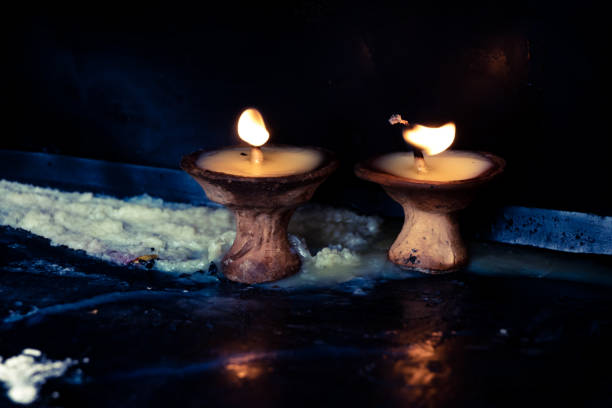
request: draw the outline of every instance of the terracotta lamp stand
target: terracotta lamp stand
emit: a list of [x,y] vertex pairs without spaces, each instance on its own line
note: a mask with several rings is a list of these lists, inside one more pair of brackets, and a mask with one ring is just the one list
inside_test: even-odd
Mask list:
[[461,237],[456,213],[469,205],[480,188],[503,170],[505,163],[503,159],[487,152],[478,152],[492,162],[492,167],[477,177],[466,180],[442,182],[408,179],[392,175],[376,168],[374,164],[377,158],[367,160],[356,165],[355,172],[358,177],[380,184],[390,197],[402,205],[405,216],[402,230],[389,250],[388,256],[391,261],[404,269],[417,271],[430,274],[439,274],[452,272],[460,269],[467,264],[468,258],[466,246]]
[[184,157],[181,162],[181,168],[191,175],[201,186],[209,199],[225,206],[233,211],[236,221],[236,237],[232,246],[222,259],[223,273],[230,280],[251,284],[278,280],[294,274],[300,270],[301,262],[298,255],[292,251],[288,240],[287,229],[291,217],[297,207],[310,199],[319,185],[339,166],[333,153],[323,149],[313,148],[320,151],[323,156],[322,163],[315,169],[306,173],[277,177],[247,177],[215,172],[199,168],[196,164],[197,160],[204,151],[198,151]]

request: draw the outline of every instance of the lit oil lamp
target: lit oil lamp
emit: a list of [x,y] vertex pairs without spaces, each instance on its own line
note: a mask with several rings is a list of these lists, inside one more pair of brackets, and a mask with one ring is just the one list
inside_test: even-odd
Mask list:
[[505,160],[487,152],[459,151],[447,151],[455,137],[455,126],[452,122],[436,128],[410,124],[397,115],[390,118],[391,123],[404,125],[403,135],[406,142],[413,146],[415,152],[396,152],[372,158],[356,165],[355,172],[358,177],[381,184],[390,197],[402,205],[405,215],[403,228],[389,250],[388,256],[391,261],[403,268],[432,274],[452,272],[462,268],[468,260],[466,247],[461,237],[456,212],[468,206],[479,188],[503,171]]
[[198,151],[182,158],[181,167],[201,185],[209,199],[230,208],[235,213],[237,234],[233,245],[222,260],[223,273],[228,279],[245,283],[258,283],[277,280],[291,275],[299,271],[302,262],[292,249],[287,238],[287,228],[291,217],[297,206],[306,202],[311,198],[317,187],[339,166],[334,154],[324,149],[313,147],[276,146],[262,147],[270,137],[261,115],[256,109],[246,109],[238,120],[238,135],[252,147],[231,147],[213,151]]

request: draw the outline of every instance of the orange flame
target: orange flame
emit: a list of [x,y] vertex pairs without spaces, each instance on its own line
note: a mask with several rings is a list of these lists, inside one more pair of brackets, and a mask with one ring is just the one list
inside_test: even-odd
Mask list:
[[454,141],[456,129],[454,123],[450,122],[440,127],[435,128],[418,125],[408,128],[403,131],[403,136],[406,142],[411,144],[420,149],[428,155],[436,155],[448,149]]
[[243,111],[239,118],[237,128],[239,137],[246,142],[255,147],[261,146],[267,142],[269,138],[269,133],[265,125],[262,115],[257,109],[250,108]]

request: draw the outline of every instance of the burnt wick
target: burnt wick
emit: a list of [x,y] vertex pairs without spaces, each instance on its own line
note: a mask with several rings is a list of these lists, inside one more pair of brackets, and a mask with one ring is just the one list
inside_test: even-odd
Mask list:
[[410,125],[409,122],[403,119],[402,119],[401,115],[397,114],[393,114],[389,119],[389,123],[393,125],[397,124],[401,124],[405,126],[409,126]]
[[[428,169],[421,150],[415,146],[413,146],[414,154],[414,160],[417,171],[417,173],[422,174],[427,173]],[[397,114],[393,114],[389,119],[389,123],[393,125],[397,124],[401,124],[407,127],[413,127],[407,120],[402,119],[401,115]]]

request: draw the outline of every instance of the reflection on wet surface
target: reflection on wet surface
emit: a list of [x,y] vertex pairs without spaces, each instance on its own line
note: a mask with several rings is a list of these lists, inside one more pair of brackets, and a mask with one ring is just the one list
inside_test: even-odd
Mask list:
[[[119,268],[28,240],[20,250],[0,242],[0,356],[13,356],[27,346],[40,350],[52,359],[71,358],[90,362],[81,366],[83,382],[71,382],[68,376],[43,385],[37,405],[70,407],[175,406],[426,406],[524,406],[528,393],[530,405],[548,406],[552,404],[597,405],[607,401],[612,359],[608,346],[612,340],[612,289],[581,284],[539,279],[490,277],[461,274],[361,284],[354,282],[327,288],[300,290],[246,286],[223,282],[194,285],[135,270]],[[36,261],[43,259],[62,273],[47,274]],[[26,268],[31,261],[34,273],[15,272],[15,265]],[[0,407],[8,402],[0,392]]]
[[239,385],[245,382],[255,380],[273,371],[273,363],[276,359],[277,353],[273,352],[248,352],[239,355],[235,355],[225,358],[223,369],[229,381]]
[[408,346],[405,353],[405,358],[400,359],[394,364],[393,369],[394,373],[403,377],[406,384],[415,387],[429,386],[439,370],[440,362],[436,352],[436,347],[438,342],[442,335],[440,331],[431,334],[432,338],[421,343],[418,343]]
[[251,380],[256,378],[262,373],[262,369],[253,365],[248,363],[230,363],[225,366],[226,370],[233,376],[240,380],[245,379]]
[[398,356],[390,369],[394,377],[401,379],[395,382],[397,386],[393,394],[402,403],[415,404],[421,401],[430,401],[436,399],[441,402],[445,400],[445,396],[436,396],[441,390],[441,385],[447,383],[451,372],[450,363],[443,354],[441,344],[443,332],[438,331],[429,334],[426,340],[408,345],[404,348],[403,353]]

